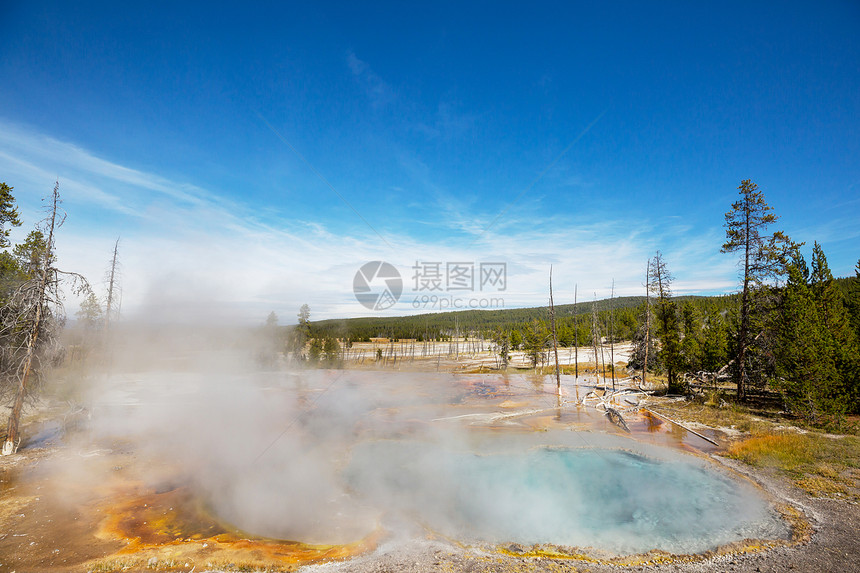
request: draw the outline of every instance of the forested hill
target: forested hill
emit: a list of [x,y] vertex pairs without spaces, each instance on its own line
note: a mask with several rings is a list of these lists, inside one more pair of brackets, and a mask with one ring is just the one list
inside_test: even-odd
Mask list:
[[[456,332],[463,334],[478,333],[486,335],[499,330],[520,330],[533,321],[549,322],[549,309],[546,305],[539,307],[486,310],[463,310],[394,317],[369,316],[357,318],[314,321],[310,322],[310,332],[313,337],[332,337],[359,341],[377,337],[399,339],[444,339]],[[632,339],[644,319],[645,296],[629,296],[568,304],[555,305],[555,310],[561,338],[567,343],[565,332],[569,333],[575,324],[583,330],[583,340],[590,336],[587,331],[591,328],[591,315],[594,308],[597,312],[601,331],[608,333],[610,318],[614,339]],[[706,317],[711,310],[726,311],[734,308],[737,295],[720,295],[716,296],[681,296],[672,298],[680,306],[689,303],[699,317]],[[835,286],[846,296],[854,277],[834,279]]]
[[[444,339],[456,332],[463,334],[474,333],[486,334],[500,330],[519,330],[533,321],[549,322],[549,307],[541,307],[487,310],[465,310],[396,317],[368,317],[314,321],[310,323],[311,336],[331,336],[344,339],[367,340],[375,337],[429,339]],[[591,328],[591,317],[593,309],[597,311],[597,319],[608,332],[608,322],[611,316],[616,339],[631,338],[644,315],[645,296],[631,296],[555,306],[556,319],[560,331],[569,331],[575,324],[583,330],[583,341],[587,335],[585,331]],[[682,304],[688,301],[705,314],[713,305],[722,309],[730,306],[731,296],[703,297],[698,296],[687,296],[674,299]]]

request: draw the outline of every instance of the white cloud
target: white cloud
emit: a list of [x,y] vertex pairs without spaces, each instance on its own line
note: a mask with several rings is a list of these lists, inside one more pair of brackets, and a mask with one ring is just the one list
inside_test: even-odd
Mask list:
[[[646,259],[660,247],[677,280],[677,293],[730,288],[734,272],[734,259],[718,254],[720,229],[698,232],[669,224],[644,225],[634,220],[597,220],[580,214],[576,219],[562,214],[536,221],[531,215],[520,220],[516,207],[471,246],[467,241],[429,241],[414,234],[388,235],[389,249],[369,228],[364,235],[345,235],[318,221],[259,220],[249,207],[192,185],[178,182],[110,162],[82,148],[12,126],[0,125],[0,172],[14,188],[28,224],[38,217],[33,196],[49,190],[56,176],[70,216],[58,236],[58,255],[62,267],[79,272],[99,284],[106,271],[115,239],[120,236],[123,314],[162,320],[235,320],[261,323],[272,309],[288,324],[301,304],[310,304],[315,318],[342,317],[373,314],[355,301],[352,291],[354,273],[368,260],[386,260],[400,269],[405,289],[400,302],[385,314],[393,315],[417,312],[409,303],[423,292],[413,291],[412,268],[416,261],[506,262],[509,287],[503,292],[449,293],[467,297],[501,296],[507,308],[547,304],[549,268],[551,264],[557,304],[572,302],[574,285],[578,285],[581,300],[607,297],[614,278],[617,296],[641,294]],[[461,202],[454,211],[459,219],[430,221],[441,228],[452,224],[462,232],[477,234],[484,226],[467,212],[469,205]]]

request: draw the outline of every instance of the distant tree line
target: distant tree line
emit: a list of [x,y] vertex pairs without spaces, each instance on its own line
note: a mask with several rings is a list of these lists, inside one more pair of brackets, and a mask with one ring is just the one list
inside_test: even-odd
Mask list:
[[[333,319],[311,322],[306,329],[309,337],[323,337],[328,336],[360,342],[369,342],[372,338],[413,339],[420,341],[448,341],[459,332],[460,336],[481,336],[489,340],[499,331],[510,332],[514,349],[519,349],[534,320],[547,324],[548,307],[493,310],[472,310],[399,317],[367,317],[348,319]],[[646,297],[622,297],[617,299],[555,306],[558,337],[560,346],[572,346],[577,338],[581,341],[590,340],[592,327],[591,318],[592,304],[596,304],[601,335],[608,338],[611,330],[614,340],[631,340],[639,327]],[[713,305],[730,304],[717,301],[733,297],[680,297],[678,301],[687,301],[698,307],[708,308]]]

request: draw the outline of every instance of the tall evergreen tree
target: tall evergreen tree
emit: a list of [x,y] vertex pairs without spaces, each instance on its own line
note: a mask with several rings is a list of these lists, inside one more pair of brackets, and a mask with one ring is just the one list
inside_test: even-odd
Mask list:
[[49,265],[54,261],[54,257],[53,253],[48,253],[48,246],[46,238],[41,229],[35,229],[29,233],[24,242],[17,245],[13,248],[13,255],[17,262],[18,266],[28,279],[39,275],[44,265]]
[[726,364],[728,360],[728,336],[725,321],[721,313],[716,307],[712,307],[709,311],[707,319],[707,324],[704,330],[702,345],[702,368],[709,372],[714,372],[718,370]]
[[523,345],[524,349],[532,364],[532,366],[537,367],[543,359],[543,352],[550,340],[551,334],[543,320],[533,319],[526,327],[524,335]]
[[676,305],[672,300],[671,285],[674,279],[669,270],[661,253],[658,250],[650,266],[649,284],[652,292],[657,298],[656,305],[657,333],[660,343],[659,355],[661,364],[666,369],[668,380],[668,392],[673,393],[685,391],[680,379],[680,373],[683,368],[678,316]]
[[860,414],[860,261],[858,261],[855,270],[855,275],[850,284],[847,296],[847,309],[850,323],[854,338],[854,349],[852,353],[853,358],[847,381],[848,391],[851,407],[851,412],[855,414]]
[[11,231],[10,227],[16,227],[21,225],[18,209],[16,205],[14,197],[12,194],[13,187],[8,186],[4,181],[0,185],[0,248],[6,248],[10,245],[9,236]]
[[855,276],[852,280],[848,291],[847,304],[851,326],[854,332],[856,341],[860,342],[860,260],[858,260],[855,269]]
[[0,305],[5,305],[13,292],[26,278],[16,258],[7,249],[0,252]]
[[843,296],[837,287],[830,270],[822,247],[815,241],[813,248],[812,269],[810,277],[810,285],[813,302],[822,323],[824,340],[829,354],[835,363],[839,378],[838,382],[839,388],[833,390],[843,395],[845,400],[854,405],[852,410],[857,410],[860,406],[853,403],[853,399],[860,397],[860,389],[858,389],[858,375],[860,375],[860,364],[858,340],[851,326],[849,311],[843,301]]
[[775,378],[773,385],[782,392],[788,407],[812,423],[819,423],[825,415],[841,415],[846,409],[845,397],[840,382],[840,376],[830,343],[828,331],[807,281],[806,263],[801,254],[796,252],[788,269],[788,281],[782,293],[779,311],[774,317]]
[[785,258],[791,242],[780,230],[768,235],[767,228],[778,220],[754,182],[745,179],[738,188],[741,198],[732,204],[732,208],[725,216],[726,240],[720,252],[727,253],[740,252],[740,274],[742,283],[739,326],[736,336],[735,376],[738,398],[745,399],[750,381],[750,348],[758,333],[766,313],[761,308],[762,299],[755,296],[762,293],[767,281],[784,272]]
[[691,301],[686,300],[681,308],[683,339],[681,342],[681,349],[683,357],[683,365],[686,370],[692,372],[697,372],[702,369],[702,339],[703,337],[701,321],[697,310]]
[[[291,330],[287,340],[287,350],[291,353],[293,360],[301,362],[305,359],[304,350],[311,337],[310,308],[307,304],[303,304],[300,309],[297,315],[298,324]],[[319,356],[320,349],[314,350],[313,354],[317,359]]]
[[810,283],[815,303],[826,328],[831,335],[834,348],[840,348],[847,352],[853,344],[853,334],[850,327],[849,317],[844,305],[842,296],[837,288],[822,248],[819,243],[815,242],[813,247],[812,270],[810,277]]

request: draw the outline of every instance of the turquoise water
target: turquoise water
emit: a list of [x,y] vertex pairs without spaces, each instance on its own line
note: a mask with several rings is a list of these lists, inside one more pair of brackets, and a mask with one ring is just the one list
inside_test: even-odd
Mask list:
[[381,508],[402,512],[437,532],[466,541],[533,544],[543,543],[598,548],[618,554],[642,553],[656,548],[674,553],[698,553],[744,538],[786,538],[789,530],[764,499],[747,484],[708,467],[708,462],[681,455],[658,458],[619,449],[552,447],[533,447],[522,453],[500,452],[483,455],[446,449],[429,443],[386,441],[357,446],[346,475],[351,487]]

